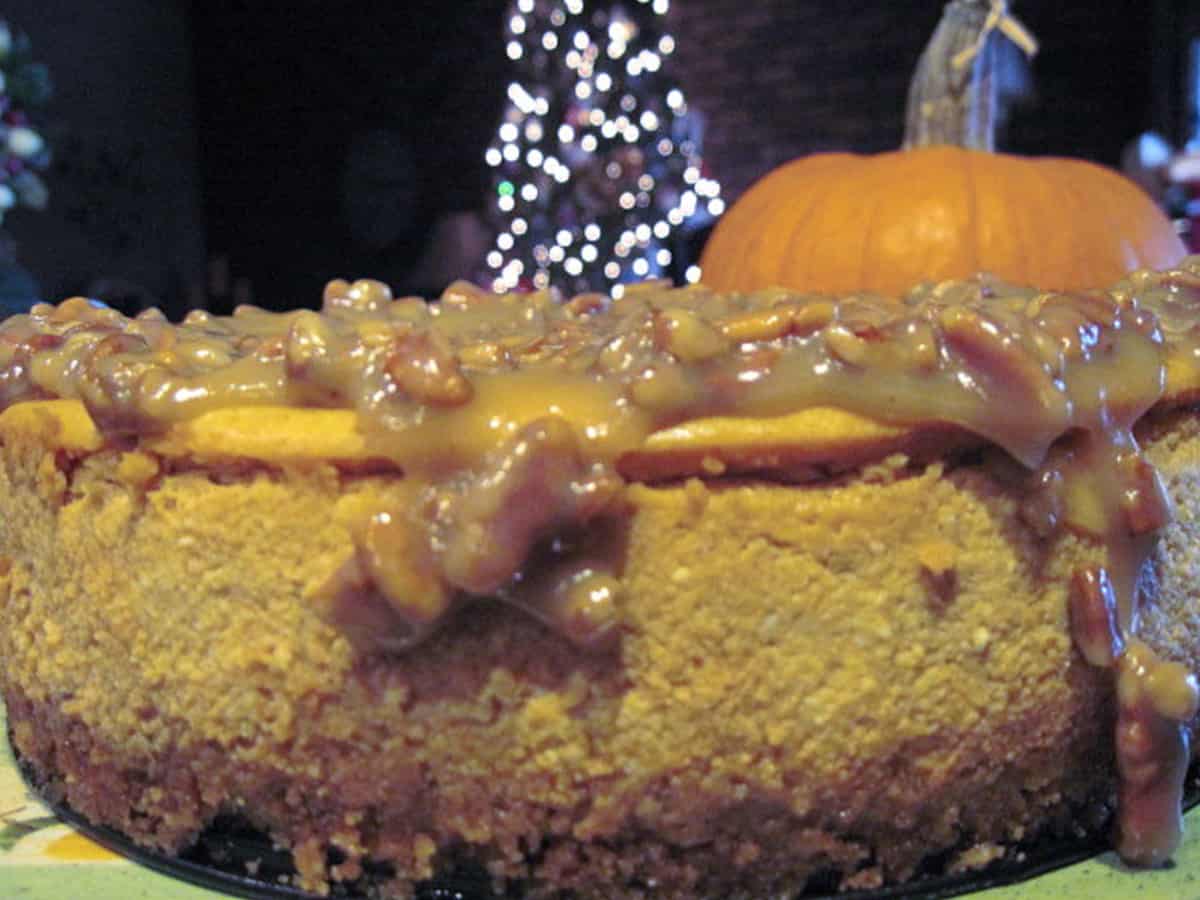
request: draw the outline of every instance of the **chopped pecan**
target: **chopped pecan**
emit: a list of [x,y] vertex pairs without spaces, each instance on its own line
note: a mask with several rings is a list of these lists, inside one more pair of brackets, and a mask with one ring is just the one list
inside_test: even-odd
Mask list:
[[341,309],[363,312],[377,312],[387,307],[393,299],[391,290],[385,283],[371,279],[359,279],[351,283],[335,278],[326,285],[323,295],[322,309],[326,312]]
[[576,295],[564,304],[564,310],[571,315],[577,317],[586,317],[603,311],[608,308],[611,301],[607,295],[594,292],[587,292]]
[[508,583],[517,573],[537,541],[556,530],[583,524],[610,510],[620,497],[623,485],[619,476],[604,464],[591,462],[582,454],[572,427],[558,417],[547,417],[528,424],[488,458],[485,465],[450,506],[441,557],[443,571],[448,582],[473,594],[490,594]]
[[792,332],[794,309],[785,306],[773,308],[743,312],[720,320],[717,324],[721,331],[733,342],[762,342],[774,340],[785,336]]
[[1008,393],[1023,395],[1039,409],[1064,407],[1065,402],[1041,362],[1025,352],[1016,336],[978,311],[964,307],[946,307],[939,312],[938,323],[947,347],[961,359],[960,364],[968,370],[994,382]]
[[728,349],[728,339],[719,331],[688,310],[676,307],[664,310],[655,317],[654,323],[655,343],[684,363],[698,363],[720,355]]
[[395,337],[384,368],[404,394],[415,401],[436,406],[457,406],[468,402],[473,394],[473,387],[461,371],[459,361],[446,341],[430,330],[401,331]]
[[451,603],[454,593],[438,573],[426,530],[409,519],[410,510],[394,512],[379,512],[369,518],[356,536],[359,561],[375,586],[387,599],[391,607],[412,628],[421,633],[432,626],[445,614]]
[[1169,523],[1172,517],[1171,503],[1158,471],[1150,462],[1138,455],[1129,454],[1122,461],[1121,469],[1126,481],[1122,494],[1123,508],[1128,529],[1131,535],[1141,535],[1157,531]]
[[1124,642],[1119,624],[1119,614],[1116,595],[1107,571],[1102,567],[1089,567],[1074,571],[1069,596],[1069,615],[1072,638],[1079,652],[1090,665],[1102,668],[1110,668],[1124,650]]
[[496,303],[499,296],[463,279],[458,279],[447,285],[440,296],[439,301],[443,307],[454,309],[465,309],[486,304]]

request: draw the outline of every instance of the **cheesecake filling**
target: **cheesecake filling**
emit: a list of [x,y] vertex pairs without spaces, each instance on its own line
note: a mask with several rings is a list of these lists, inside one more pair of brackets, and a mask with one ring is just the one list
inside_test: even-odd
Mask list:
[[[834,298],[775,291],[731,295],[647,283],[612,301],[600,296],[497,295],[457,282],[435,303],[393,296],[378,281],[330,282],[320,309],[278,313],[244,306],[227,318],[196,310],[177,326],[152,309],[132,319],[80,297],[0,322],[0,406],[57,398],[79,400],[107,439],[118,442],[160,434],[214,410],[260,406],[351,409],[372,455],[403,472],[401,500],[385,508],[362,509],[352,528],[356,552],[318,593],[326,615],[371,651],[405,652],[469,598],[497,598],[528,611],[582,647],[605,650],[620,636],[620,524],[625,514],[623,461],[658,431],[715,417],[760,421],[830,407],[901,428],[951,427],[1001,448],[1021,466],[1025,521],[1043,538],[1063,529],[1090,536],[1106,548],[1106,565],[1075,573],[1069,611],[1074,642],[1087,663],[1111,672],[1117,701],[1116,750],[1119,774],[1118,850],[1130,862],[1151,866],[1167,860],[1180,840],[1182,780],[1190,757],[1186,724],[1197,714],[1197,679],[1180,664],[1161,659],[1136,636],[1144,569],[1171,508],[1157,474],[1136,443],[1133,425],[1156,404],[1186,401],[1200,385],[1200,257],[1171,272],[1135,274],[1108,292],[1044,293],[989,280],[921,285],[900,301],[865,294]],[[698,474],[721,474],[719,453]]]

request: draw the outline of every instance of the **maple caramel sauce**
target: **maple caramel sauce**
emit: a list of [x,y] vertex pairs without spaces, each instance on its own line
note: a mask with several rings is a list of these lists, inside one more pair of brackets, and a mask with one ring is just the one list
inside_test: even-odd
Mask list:
[[572,541],[571,534],[618,532],[626,510],[618,461],[660,429],[710,416],[775,417],[818,406],[839,408],[892,425],[954,425],[1004,449],[1027,470],[1027,518],[1042,538],[1064,528],[1090,536],[1106,549],[1105,567],[1077,573],[1069,606],[1075,642],[1087,663],[1113,672],[1118,700],[1119,846],[1130,861],[1152,865],[1169,856],[1178,840],[1179,800],[1188,751],[1183,723],[1196,713],[1196,680],[1180,666],[1160,660],[1137,638],[1138,575],[1171,511],[1157,475],[1134,441],[1132,426],[1173,387],[1194,390],[1200,380],[1200,257],[1169,273],[1136,273],[1109,292],[1050,294],[979,280],[919,286],[900,302],[864,294],[837,299],[773,291],[719,296],[699,286],[676,290],[657,284],[631,287],[620,301],[587,294],[561,303],[551,294],[493,295],[462,282],[450,286],[437,304],[393,296],[379,281],[330,282],[320,311],[277,313],[244,306],[227,318],[196,311],[175,326],[153,310],[131,319],[79,297],[0,322],[0,405],[54,397],[79,399],[107,434],[154,434],[215,408],[266,404],[353,409],[373,454],[391,459],[405,474],[405,508],[365,510],[352,529],[356,551],[321,593],[330,619],[374,648],[401,653],[435,629],[467,597],[495,597],[525,609],[582,646],[604,647],[620,627],[619,541]]

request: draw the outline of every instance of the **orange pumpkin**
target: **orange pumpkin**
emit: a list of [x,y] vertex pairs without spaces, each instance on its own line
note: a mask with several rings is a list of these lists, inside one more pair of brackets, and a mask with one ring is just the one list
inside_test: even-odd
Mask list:
[[[990,46],[996,27],[1013,37],[1025,34],[997,0],[952,0],[920,63],[910,93],[905,149],[877,155],[822,154],[796,160],[763,177],[732,206],[717,226],[700,260],[704,283],[719,290],[749,290],[773,286],[828,293],[864,290],[898,296],[921,281],[965,278],[983,270],[1015,283],[1067,291],[1108,286],[1136,267],[1166,268],[1181,261],[1186,251],[1168,219],[1139,187],[1110,169],[1076,159],[1018,157],[992,153]],[[963,59],[974,69],[962,73]]]

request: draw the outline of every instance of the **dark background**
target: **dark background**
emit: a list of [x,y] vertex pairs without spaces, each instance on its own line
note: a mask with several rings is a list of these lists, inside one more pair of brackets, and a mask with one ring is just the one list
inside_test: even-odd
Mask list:
[[[36,57],[50,66],[57,94],[39,118],[55,152],[49,211],[12,213],[5,224],[47,299],[104,287],[137,304],[153,301],[175,312],[191,304],[226,307],[236,296],[271,306],[315,305],[329,277],[379,276],[403,291],[437,292],[414,269],[439,216],[482,208],[488,179],[481,158],[505,102],[504,0],[374,3],[303,0],[107,0],[102,4],[47,0],[6,3],[5,17],[32,36]],[[705,160],[730,201],[773,166],[803,153],[835,148],[872,152],[899,144],[908,75],[941,13],[941,0],[896,3],[892,0],[674,0],[669,24],[678,42],[672,72],[706,121]],[[1177,143],[1187,136],[1186,46],[1200,31],[1200,5],[1193,0],[1024,0],[1011,6],[1042,43],[1032,68],[1034,93],[1014,109],[1001,137],[1001,148],[1021,153],[1073,155],[1117,166],[1123,147],[1138,133],[1153,128]]]

